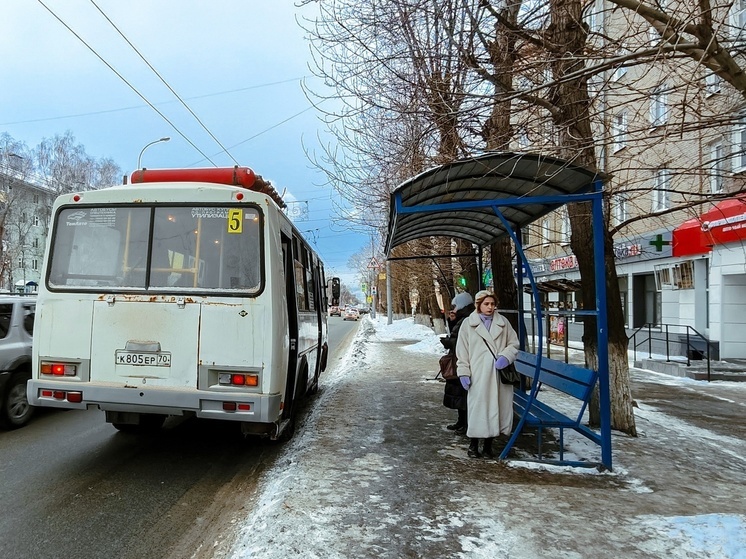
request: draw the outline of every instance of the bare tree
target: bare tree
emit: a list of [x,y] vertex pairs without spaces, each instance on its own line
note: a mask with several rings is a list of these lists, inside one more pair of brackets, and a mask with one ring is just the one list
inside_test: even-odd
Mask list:
[[52,203],[57,195],[75,190],[86,190],[116,184],[122,171],[110,158],[96,159],[86,154],[83,145],[77,144],[71,132],[44,140],[33,149],[5,134],[0,135],[0,230],[2,241],[2,253],[0,257],[0,273],[3,283],[12,282],[13,269],[19,269],[23,275],[29,264],[35,262],[38,268],[43,258],[44,240],[49,228]]
[[[328,112],[329,121],[347,132],[339,145],[355,155],[353,173],[344,167],[347,161],[335,154],[331,183],[352,191],[376,170],[389,170],[388,177],[406,178],[431,165],[485,149],[502,149],[516,145],[557,156],[593,169],[612,172],[605,188],[608,227],[604,234],[609,325],[613,428],[635,435],[627,360],[627,341],[613,251],[613,235],[631,235],[695,213],[704,202],[744,191],[743,176],[728,174],[727,163],[740,154],[726,141],[718,143],[742,116],[743,96],[744,25],[733,24],[733,2],[658,3],[654,6],[626,0],[595,1],[553,0],[548,4],[480,1],[441,2],[392,0],[364,6],[347,0],[321,1],[320,26],[314,36],[326,46],[317,50],[322,76],[342,95],[344,110]],[[572,227],[570,246],[580,265],[583,306],[595,307],[590,209],[582,203],[547,221],[547,230],[560,230],[555,224],[567,214]],[[511,286],[510,247],[495,246],[491,257],[496,286]],[[585,337],[586,359],[592,367],[598,362],[594,324],[588,323]],[[501,305],[508,306],[518,295],[509,290],[500,293]],[[709,91],[714,77],[723,84],[714,98]],[[704,156],[702,146],[711,146],[711,153]],[[720,191],[710,187],[720,179]],[[386,195],[377,197],[385,205]]]

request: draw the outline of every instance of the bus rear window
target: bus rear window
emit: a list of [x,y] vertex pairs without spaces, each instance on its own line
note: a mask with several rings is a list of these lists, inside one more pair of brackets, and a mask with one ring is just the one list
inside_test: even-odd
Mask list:
[[48,282],[50,289],[78,289],[111,290],[124,289],[168,291],[211,290],[233,290],[259,292],[261,285],[261,215],[257,207],[178,206],[136,207],[63,208],[57,216],[50,255]]

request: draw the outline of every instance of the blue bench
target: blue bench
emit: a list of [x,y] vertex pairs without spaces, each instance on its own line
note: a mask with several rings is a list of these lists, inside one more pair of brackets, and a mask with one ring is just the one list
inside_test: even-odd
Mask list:
[[[570,461],[564,460],[564,429],[572,429],[601,446],[601,435],[581,423],[598,377],[598,372],[587,368],[542,357],[541,362],[541,369],[538,376],[539,386],[528,392],[518,389],[514,390],[514,411],[520,417],[525,416],[523,423],[519,423],[517,431],[527,425],[538,429],[538,461],[564,465],[587,466],[598,466],[597,463]],[[578,413],[569,416],[538,400],[539,389],[543,384],[577,400]],[[559,460],[542,459],[541,445],[542,441],[542,431],[546,428],[559,428]],[[535,379],[537,358],[535,354],[520,351],[514,364],[518,372],[529,379]],[[502,453],[500,458],[505,458],[518,434],[516,432]]]

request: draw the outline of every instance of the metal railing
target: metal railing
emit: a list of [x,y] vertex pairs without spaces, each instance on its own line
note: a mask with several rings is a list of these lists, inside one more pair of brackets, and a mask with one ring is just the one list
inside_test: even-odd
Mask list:
[[[684,354],[687,366],[691,366],[691,356],[696,354],[701,355],[707,366],[707,380],[711,381],[711,352],[712,342],[706,337],[691,326],[675,324],[657,324],[647,323],[635,329],[628,337],[633,348],[633,358],[636,362],[638,347],[647,344],[647,350],[649,358],[653,359],[653,342],[662,342],[665,348],[666,362],[671,362],[671,343],[680,348],[683,344],[685,350]],[[694,342],[703,342],[704,352]],[[638,336],[642,338],[638,342]]]

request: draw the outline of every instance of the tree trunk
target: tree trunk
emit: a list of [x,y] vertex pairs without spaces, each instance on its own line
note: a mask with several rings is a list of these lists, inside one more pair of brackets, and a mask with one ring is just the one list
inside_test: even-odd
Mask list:
[[[512,252],[512,244],[510,239],[506,237],[499,240],[491,246],[491,258],[494,290],[497,301],[497,305],[499,309],[517,310],[518,306],[518,292],[513,271]],[[518,333],[518,317],[517,313],[505,313],[504,315]]]
[[[629,374],[627,350],[628,343],[624,323],[613,251],[613,238],[606,227],[603,232],[604,237],[607,298],[609,353],[609,378],[611,394],[611,428],[636,436],[636,430],[629,384]],[[553,85],[549,93],[557,108],[553,115],[554,123],[560,134],[559,144],[562,157],[593,169],[597,168],[594,150],[594,143],[589,117],[589,102],[586,78],[580,78]],[[588,33],[583,25],[582,0],[550,0],[551,22],[547,36],[557,50],[551,62],[554,79],[557,80],[585,66],[583,55]],[[581,278],[583,308],[592,309],[596,307],[592,219],[590,202],[568,206],[568,211],[572,228],[571,247],[578,261]],[[593,368],[598,367],[598,346],[596,320],[592,317],[585,317],[583,340],[587,365]],[[597,396],[590,405],[591,424],[599,424],[599,404]]]
[[[461,270],[461,274],[466,283],[464,290],[473,295],[481,288],[481,282],[479,276],[479,272],[475,257],[470,256],[468,257],[461,257],[458,259]],[[470,253],[475,250],[473,245],[469,242],[459,239],[457,241],[457,248],[458,254]]]

